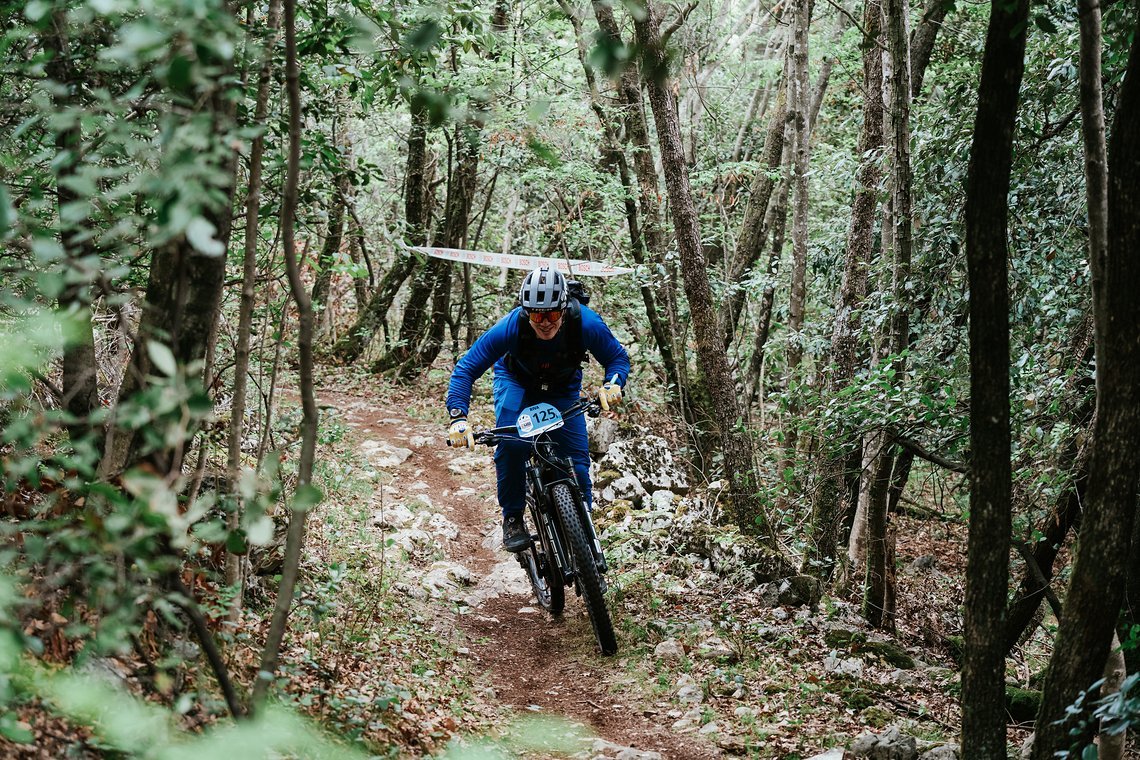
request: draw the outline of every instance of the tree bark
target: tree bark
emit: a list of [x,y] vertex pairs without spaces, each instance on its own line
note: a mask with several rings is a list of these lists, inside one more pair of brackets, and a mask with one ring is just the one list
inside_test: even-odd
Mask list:
[[301,448],[297,468],[297,488],[290,511],[280,584],[251,698],[252,712],[262,705],[275,672],[293,598],[304,540],[305,523],[308,511],[312,506],[311,486],[318,422],[318,415],[313,388],[313,316],[312,305],[302,279],[296,250],[294,229],[298,196],[301,130],[301,109],[296,37],[296,0],[284,0],[284,25],[286,56],[286,86],[289,120],[289,144],[282,204],[282,240],[292,296],[296,302],[299,326],[298,339],[299,369],[298,383],[302,401]]
[[[59,216],[60,240],[64,255],[64,286],[57,300],[59,314],[66,325],[61,377],[61,405],[71,417],[66,426],[71,443],[76,444],[86,437],[96,452],[102,449],[103,438],[101,430],[91,424],[91,414],[100,407],[97,366],[92,319],[92,294],[89,279],[102,268],[87,230],[66,222],[65,208],[70,204],[84,201],[68,184],[81,164],[82,137],[80,125],[77,121],[57,131],[55,138],[56,156],[55,167],[57,212]],[[52,14],[52,33],[45,36],[44,46],[52,55],[46,67],[47,73],[61,88],[52,96],[57,112],[66,113],[72,106],[78,84],[72,61],[66,13],[58,10]]]
[[964,757],[1006,758],[1004,658],[1005,606],[1008,585],[1011,520],[1011,485],[1009,395],[1009,308],[1007,254],[1008,199],[1018,95],[1023,72],[1028,1],[1020,0],[1016,5],[994,0],[986,39],[967,182],[965,221],[970,298],[971,434],[971,486],[965,598],[965,655],[962,680],[962,748]]
[[[887,0],[884,10],[889,45],[883,70],[888,100],[886,133],[889,137],[891,169],[889,210],[884,213],[884,226],[891,225],[891,234],[884,236],[884,253],[889,255],[892,262],[892,300],[888,333],[884,342],[892,358],[893,384],[901,387],[906,378],[906,350],[910,344],[909,316],[912,305],[910,282],[912,247],[912,214],[909,122],[910,114],[910,81],[908,39],[908,6],[905,0]],[[893,589],[889,589],[886,558],[895,553],[887,529],[891,473],[894,469],[897,448],[889,431],[877,433],[877,449],[871,469],[873,484],[868,492],[867,574],[864,592],[866,613],[872,626],[891,628],[894,622],[887,613],[887,598],[893,598]]]
[[937,35],[946,14],[952,4],[946,0],[928,0],[920,22],[911,35],[910,42],[911,82],[910,87],[911,99],[917,99],[921,91],[925,73],[931,58]]
[[789,80],[789,119],[792,129],[792,254],[787,325],[788,339],[786,347],[784,384],[789,396],[788,411],[789,424],[785,425],[783,459],[778,469],[792,489],[799,491],[798,445],[799,391],[794,388],[799,383],[799,371],[804,351],[803,331],[806,303],[806,286],[808,243],[808,173],[810,169],[810,136],[808,128],[810,97],[808,74],[808,44],[811,8],[811,0],[794,0],[792,75]]
[[766,343],[770,335],[771,319],[775,304],[776,279],[783,255],[792,167],[790,145],[785,141],[786,148],[780,181],[775,191],[764,224],[772,231],[767,271],[767,280],[758,309],[756,331],[744,386],[745,407],[749,409],[761,393],[761,374],[766,352]]
[[788,111],[788,84],[791,74],[793,44],[786,44],[783,72],[777,84],[777,99],[767,129],[761,166],[754,175],[736,243],[736,253],[728,268],[726,281],[732,288],[722,318],[725,347],[732,344],[747,293],[738,283],[759,260],[765,248],[770,229],[771,202],[783,165],[786,123]]
[[1021,641],[1025,632],[1031,623],[1054,574],[1054,564],[1069,531],[1079,524],[1082,504],[1086,496],[1088,481],[1088,462],[1089,448],[1087,444],[1078,448],[1075,439],[1071,444],[1071,452],[1076,462],[1076,472],[1073,481],[1057,500],[1043,522],[1037,529],[1041,536],[1031,547],[1032,566],[1027,565],[1017,591],[1007,609],[1006,632],[1004,638],[1007,657]]
[[[1126,73],[1118,97],[1107,161],[1106,246],[1102,256],[1090,245],[1095,335],[1097,401],[1086,504],[1066,602],[1045,683],[1033,751],[1034,760],[1052,757],[1056,751],[1069,747],[1068,726],[1056,723],[1066,716],[1066,708],[1101,675],[1123,596],[1129,545],[1137,498],[1137,473],[1140,468],[1140,378],[1136,371],[1140,357],[1140,302],[1134,297],[1140,288],[1140,170],[1140,38],[1133,39]],[[1081,29],[1081,96],[1090,228],[1096,224],[1101,160],[1097,143],[1103,133],[1102,103],[1099,94],[1099,13],[1094,3],[1084,0],[1079,5]],[[1087,743],[1087,734],[1077,738]]]
[[[432,258],[419,271],[410,292],[396,347],[374,365],[373,371],[378,373],[393,370],[402,382],[408,382],[433,361],[441,349],[448,319],[453,261]],[[462,248],[467,235],[470,212],[476,188],[481,129],[473,123],[465,125],[456,125],[454,143],[458,154],[449,180],[440,246]]]
[[[240,528],[242,512],[237,487],[241,462],[241,437],[244,429],[253,315],[256,296],[257,257],[259,230],[263,161],[265,142],[263,133],[259,132],[253,140],[250,148],[248,186],[245,214],[245,232],[242,285],[235,352],[233,399],[228,435],[227,469],[234,499],[233,510],[227,517],[227,527],[232,533]],[[265,56],[260,68],[253,118],[254,125],[265,125],[268,115],[268,101],[273,59],[280,22],[281,0],[271,0],[268,8]],[[242,607],[242,570],[241,556],[227,551],[225,569],[225,584],[236,589],[229,615],[235,621]]]
[[[655,270],[660,266],[666,266],[666,243],[662,219],[660,181],[654,157],[640,84],[641,69],[632,63],[623,69],[616,83],[618,103],[623,115],[624,139],[631,152],[634,173],[637,183],[637,217],[629,223],[637,226],[637,235],[630,227],[631,251],[636,264],[647,267],[648,276],[658,284],[642,284],[643,301],[666,373],[667,382],[674,386],[673,404],[688,423],[696,421],[685,371],[685,351],[677,334],[660,314],[660,308],[675,316],[675,300],[668,277],[657,277]],[[611,4],[607,2],[591,2],[601,33],[615,45],[624,44]]]
[[[580,61],[583,67],[593,109],[599,120],[603,132],[607,162],[615,168],[624,191],[624,205],[632,259],[641,268],[648,260],[659,261],[658,252],[648,250],[642,227],[642,214],[637,202],[648,203],[648,196],[640,191],[645,185],[657,185],[656,171],[651,159],[638,167],[653,174],[635,188],[628,160],[622,142],[622,134],[628,143],[647,139],[636,64],[630,62],[616,83],[626,128],[620,135],[605,111],[592,66],[588,62],[588,51],[580,17],[568,3],[560,0],[560,6],[574,27]],[[673,341],[658,305],[654,290],[646,278],[638,285],[655,344],[661,357],[670,404],[687,420],[691,417],[673,349]],[[603,35],[609,35],[614,45],[624,45],[610,6],[594,7]]]
[[711,297],[707,268],[702,249],[699,224],[692,198],[673,95],[669,84],[667,63],[656,6],[647,5],[643,16],[635,18],[636,37],[644,56],[644,76],[656,125],[667,189],[696,343],[698,365],[707,384],[722,445],[725,471],[730,479],[730,492],[734,517],[742,531],[774,539],[763,506],[755,493],[755,479],[750,442],[737,427],[740,413]]
[[[399,290],[415,268],[418,259],[398,251],[394,262],[367,304],[362,309],[355,324],[333,347],[332,353],[339,362],[349,365],[358,359],[386,320],[386,316]],[[427,163],[426,159],[427,115],[422,104],[410,103],[411,123],[407,142],[408,146],[404,190],[406,239],[409,246],[423,246],[427,239]]]
[[[880,164],[883,145],[884,111],[880,41],[882,20],[881,0],[866,0],[863,17],[863,121],[858,146],[859,168],[857,174],[857,185],[846,241],[845,261],[831,341],[831,360],[825,379],[826,397],[834,399],[855,375],[860,325],[860,309],[867,290],[867,271],[873,255],[875,221],[879,188],[882,174]],[[818,476],[821,485],[813,505],[810,534],[803,570],[829,579],[833,573],[845,509],[841,498],[848,475],[843,464],[851,460],[850,453],[859,448],[859,437],[849,432],[838,431],[834,446],[825,445]]]
[[333,271],[344,240],[346,209],[347,199],[350,187],[347,165],[350,159],[350,149],[344,127],[335,128],[339,133],[333,141],[340,151],[338,172],[335,178],[333,191],[328,202],[326,236],[316,262],[317,274],[312,289],[310,297],[320,325],[318,340],[327,340],[332,328],[332,316],[328,311],[327,304],[330,292]]

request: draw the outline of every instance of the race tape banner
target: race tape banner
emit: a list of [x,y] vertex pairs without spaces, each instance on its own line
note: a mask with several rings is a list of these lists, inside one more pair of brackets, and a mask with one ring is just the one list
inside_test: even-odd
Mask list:
[[611,265],[606,263],[581,260],[573,260],[555,259],[459,249],[419,246],[409,246],[408,249],[434,257],[464,263],[529,270],[544,266],[553,267],[565,274],[570,274],[572,269],[573,276],[587,276],[608,277],[634,272],[632,268]]

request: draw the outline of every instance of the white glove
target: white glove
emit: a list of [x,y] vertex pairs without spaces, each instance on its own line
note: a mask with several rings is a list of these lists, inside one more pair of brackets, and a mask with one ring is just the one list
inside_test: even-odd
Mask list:
[[622,401],[622,387],[617,383],[618,375],[615,374],[611,380],[603,385],[598,393],[598,400],[603,410],[609,411],[612,406],[617,406]]
[[452,447],[464,447],[473,448],[475,444],[472,432],[467,423],[466,419],[456,419],[451,423],[448,433],[448,445]]

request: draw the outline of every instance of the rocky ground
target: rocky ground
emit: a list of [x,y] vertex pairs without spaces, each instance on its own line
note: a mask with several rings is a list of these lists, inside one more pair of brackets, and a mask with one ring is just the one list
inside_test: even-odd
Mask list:
[[[942,538],[929,537],[920,558],[900,553],[905,562],[920,559],[899,584],[950,595],[917,619],[918,628],[890,638],[865,630],[854,606],[840,599],[823,598],[810,578],[775,579],[791,570],[737,533],[711,528],[717,510],[718,484],[693,489],[659,437],[622,438],[614,421],[602,419],[592,432],[598,522],[611,564],[609,600],[622,647],[615,658],[598,654],[582,604],[572,597],[562,619],[553,619],[535,605],[521,568],[501,550],[490,451],[458,452],[441,447],[442,417],[415,399],[394,397],[381,404],[350,390],[325,387],[318,399],[345,419],[358,454],[386,476],[382,503],[374,496],[371,523],[406,564],[397,591],[430,610],[437,627],[456,631],[455,652],[473,681],[484,730],[508,723],[512,715],[555,715],[585,727],[589,735],[572,754],[585,758],[701,758],[734,755],[808,758],[832,747],[850,745],[862,734],[895,728],[901,741],[913,741],[916,754],[938,750],[931,758],[950,757],[959,712],[951,696],[957,676],[942,644],[946,612],[959,598],[953,573],[962,559],[956,528],[946,528]],[[908,553],[922,548],[904,541]]]
[[[323,416],[317,475],[326,498],[310,517],[298,602],[285,640],[276,694],[293,708],[313,717],[335,741],[362,745],[381,757],[579,758],[583,760],[681,760],[738,756],[798,760],[850,757],[953,760],[960,715],[957,698],[965,530],[942,481],[918,474],[908,497],[921,502],[923,519],[898,514],[898,630],[888,635],[865,628],[855,599],[823,592],[812,579],[794,574],[792,563],[721,524],[719,483],[690,483],[667,441],[644,431],[668,426],[635,406],[623,420],[599,419],[590,435],[595,455],[595,517],[610,564],[608,602],[620,643],[617,656],[600,655],[581,601],[570,595],[565,615],[554,619],[536,606],[518,562],[501,550],[491,450],[453,451],[443,446],[442,376],[430,387],[401,389],[346,375],[326,375],[317,393]],[[249,588],[246,621],[233,632],[217,623],[237,683],[252,684],[271,600],[271,584],[255,577]],[[37,745],[0,744],[0,757],[100,756],[87,734],[28,703],[19,717],[37,731]],[[173,670],[180,691],[197,696],[181,719],[181,729],[207,729],[223,711],[196,646],[188,638],[178,645],[189,668]],[[128,655],[106,660],[117,686],[162,699],[141,686],[146,663]],[[1017,662],[1017,681],[1028,688],[1043,664],[1030,645]],[[264,578],[273,573],[275,551],[253,557]],[[1015,750],[1029,731],[1012,723],[1008,739]],[[474,414],[475,425],[490,425],[489,412]]]

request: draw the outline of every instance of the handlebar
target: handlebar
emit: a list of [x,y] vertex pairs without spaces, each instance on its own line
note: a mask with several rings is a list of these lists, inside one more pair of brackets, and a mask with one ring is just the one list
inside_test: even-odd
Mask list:
[[[517,433],[517,426],[510,425],[479,431],[472,434],[476,445],[494,446],[504,439],[524,440]],[[563,420],[568,420],[581,414],[596,418],[601,412],[601,405],[597,400],[587,396],[580,396],[579,400],[562,412]],[[452,445],[449,438],[447,442],[448,447]]]

